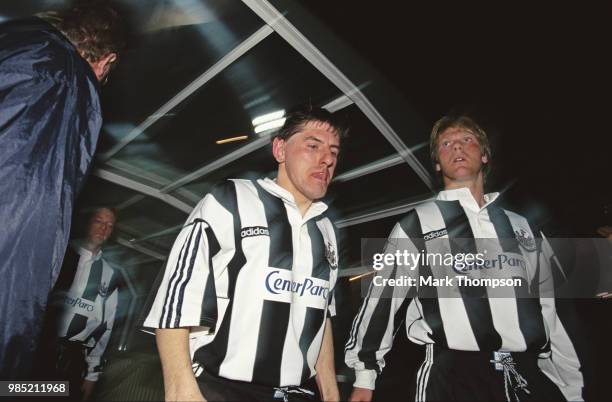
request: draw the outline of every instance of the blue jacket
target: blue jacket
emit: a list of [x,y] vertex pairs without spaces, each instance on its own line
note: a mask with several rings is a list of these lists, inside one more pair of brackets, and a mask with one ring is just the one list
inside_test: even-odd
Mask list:
[[81,57],[74,46],[58,31],[42,20],[36,18],[9,22],[0,25],[0,226],[0,338],[0,378],[27,378],[49,293],[58,275],[67,245],[74,201],[85,180],[95,150],[102,121],[97,79],[89,64]]

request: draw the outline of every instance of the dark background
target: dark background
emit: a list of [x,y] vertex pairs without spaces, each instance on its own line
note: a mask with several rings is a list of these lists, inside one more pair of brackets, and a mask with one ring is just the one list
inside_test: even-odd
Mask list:
[[[511,209],[535,219],[552,235],[593,237],[598,226],[612,223],[609,212],[612,207],[609,136],[610,126],[610,50],[610,6],[585,4],[501,3],[488,4],[466,3],[452,4],[396,1],[299,0],[299,4],[313,14],[322,24],[382,75],[389,85],[398,90],[427,128],[448,111],[461,110],[472,113],[490,135],[493,145],[493,174],[487,183],[488,191],[498,191],[513,183],[504,194],[505,201]],[[610,303],[583,299],[577,308],[585,329],[580,346],[591,356],[585,364],[590,400],[610,400],[607,362],[612,360],[608,340],[612,325]],[[400,334],[387,358],[388,365],[378,385],[377,397],[381,400],[398,399],[398,384],[405,386],[416,365],[422,361],[422,351]],[[139,107],[158,98],[134,91],[139,102],[112,96],[113,86],[132,85],[139,80],[132,76],[138,71],[148,91],[174,91],[177,87],[144,55],[141,62],[148,67],[144,71],[130,70],[129,81],[121,82],[121,64],[102,95],[107,97],[106,109],[126,110],[144,113]],[[17,8],[21,14],[30,14],[26,5],[44,3],[13,1],[3,5],[3,9]],[[337,331],[336,362],[343,361],[341,332]],[[193,53],[182,63],[197,71],[197,54]],[[123,375],[106,377],[111,389],[124,380]],[[365,180],[373,181],[386,174],[391,183],[397,183],[397,178],[386,172]],[[344,318],[343,328],[350,326],[356,306]],[[137,345],[143,349],[154,350],[151,336],[148,343]],[[149,85],[147,73],[155,77],[155,86]],[[390,217],[384,223],[391,226],[397,217]],[[412,117],[406,112],[402,120],[410,121]],[[161,54],[153,53],[150,57],[162,59]],[[365,231],[371,235],[376,223]],[[139,370],[144,378],[151,371]],[[278,6],[288,2],[272,1]]]
[[318,0],[299,2],[356,52],[362,56],[405,96],[430,127],[440,117],[451,110],[461,110],[473,114],[489,133],[494,147],[493,164],[494,173],[488,181],[488,191],[498,191],[513,181],[505,196],[511,207],[536,218],[553,234],[561,236],[594,236],[597,227],[612,223],[609,211],[611,202],[609,130],[610,63],[606,54],[610,44],[609,6],[505,3],[492,5],[432,3],[428,5],[391,1],[367,2]]
[[[611,224],[612,184],[610,178],[610,78],[611,66],[607,53],[610,46],[609,7],[586,5],[496,3],[492,5],[464,4],[406,4],[394,1],[361,2],[319,0],[299,2],[351,48],[365,59],[402,93],[429,127],[441,116],[451,111],[464,111],[474,116],[489,134],[493,147],[493,172],[487,183],[488,191],[507,189],[502,196],[506,205],[536,221],[549,235],[563,237],[596,237],[596,227]],[[608,346],[612,311],[609,300],[584,300],[571,303],[562,300],[557,307],[565,314],[574,311],[580,319],[569,332],[577,331],[574,341],[581,357],[587,390],[587,400],[609,400],[607,366],[612,357]],[[397,399],[417,368],[412,362],[422,360],[422,349],[409,342],[401,332],[395,339],[393,352],[387,356],[387,367],[377,385],[377,400]]]

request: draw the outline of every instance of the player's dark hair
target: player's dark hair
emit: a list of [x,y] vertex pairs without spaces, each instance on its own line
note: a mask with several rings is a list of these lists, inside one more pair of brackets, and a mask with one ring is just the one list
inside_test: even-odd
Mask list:
[[289,111],[286,116],[284,124],[275,136],[277,138],[288,140],[289,138],[302,130],[306,124],[313,122],[330,126],[341,140],[347,137],[349,129],[344,117],[337,114],[333,114],[322,108],[309,105],[298,107]]

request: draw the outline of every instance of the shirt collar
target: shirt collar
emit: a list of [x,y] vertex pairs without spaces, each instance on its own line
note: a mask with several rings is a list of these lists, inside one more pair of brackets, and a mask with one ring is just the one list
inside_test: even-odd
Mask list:
[[[297,210],[297,205],[293,196],[289,191],[277,184],[275,179],[264,178],[257,180],[258,184],[265,190],[277,197],[282,199],[285,203],[290,205]],[[304,216],[304,218],[308,218],[320,215],[328,209],[328,207],[323,201],[314,201],[311,205]]]
[[438,200],[447,201],[458,201],[464,207],[468,207],[475,210],[480,210],[485,208],[494,201],[498,198],[499,194],[498,192],[489,193],[484,195],[485,204],[482,208],[480,207],[470,191],[466,186],[461,188],[439,191],[437,198]]
[[96,261],[102,257],[102,250],[100,249],[95,255],[89,250],[84,247],[83,247],[82,243],[74,243],[74,248],[77,252],[80,255],[88,260]]

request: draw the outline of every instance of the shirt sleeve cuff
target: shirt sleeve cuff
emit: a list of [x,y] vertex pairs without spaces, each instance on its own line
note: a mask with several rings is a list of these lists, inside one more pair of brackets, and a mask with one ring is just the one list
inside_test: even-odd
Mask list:
[[98,381],[100,373],[98,372],[88,372],[84,379],[89,381],[96,382]]
[[578,386],[569,386],[565,387],[560,387],[561,392],[564,394],[565,398],[569,401],[573,401],[580,402],[584,401],[582,394],[582,387]]
[[356,378],[353,386],[366,389],[373,390],[375,389],[375,383],[377,376],[376,370],[355,370],[355,376]]

